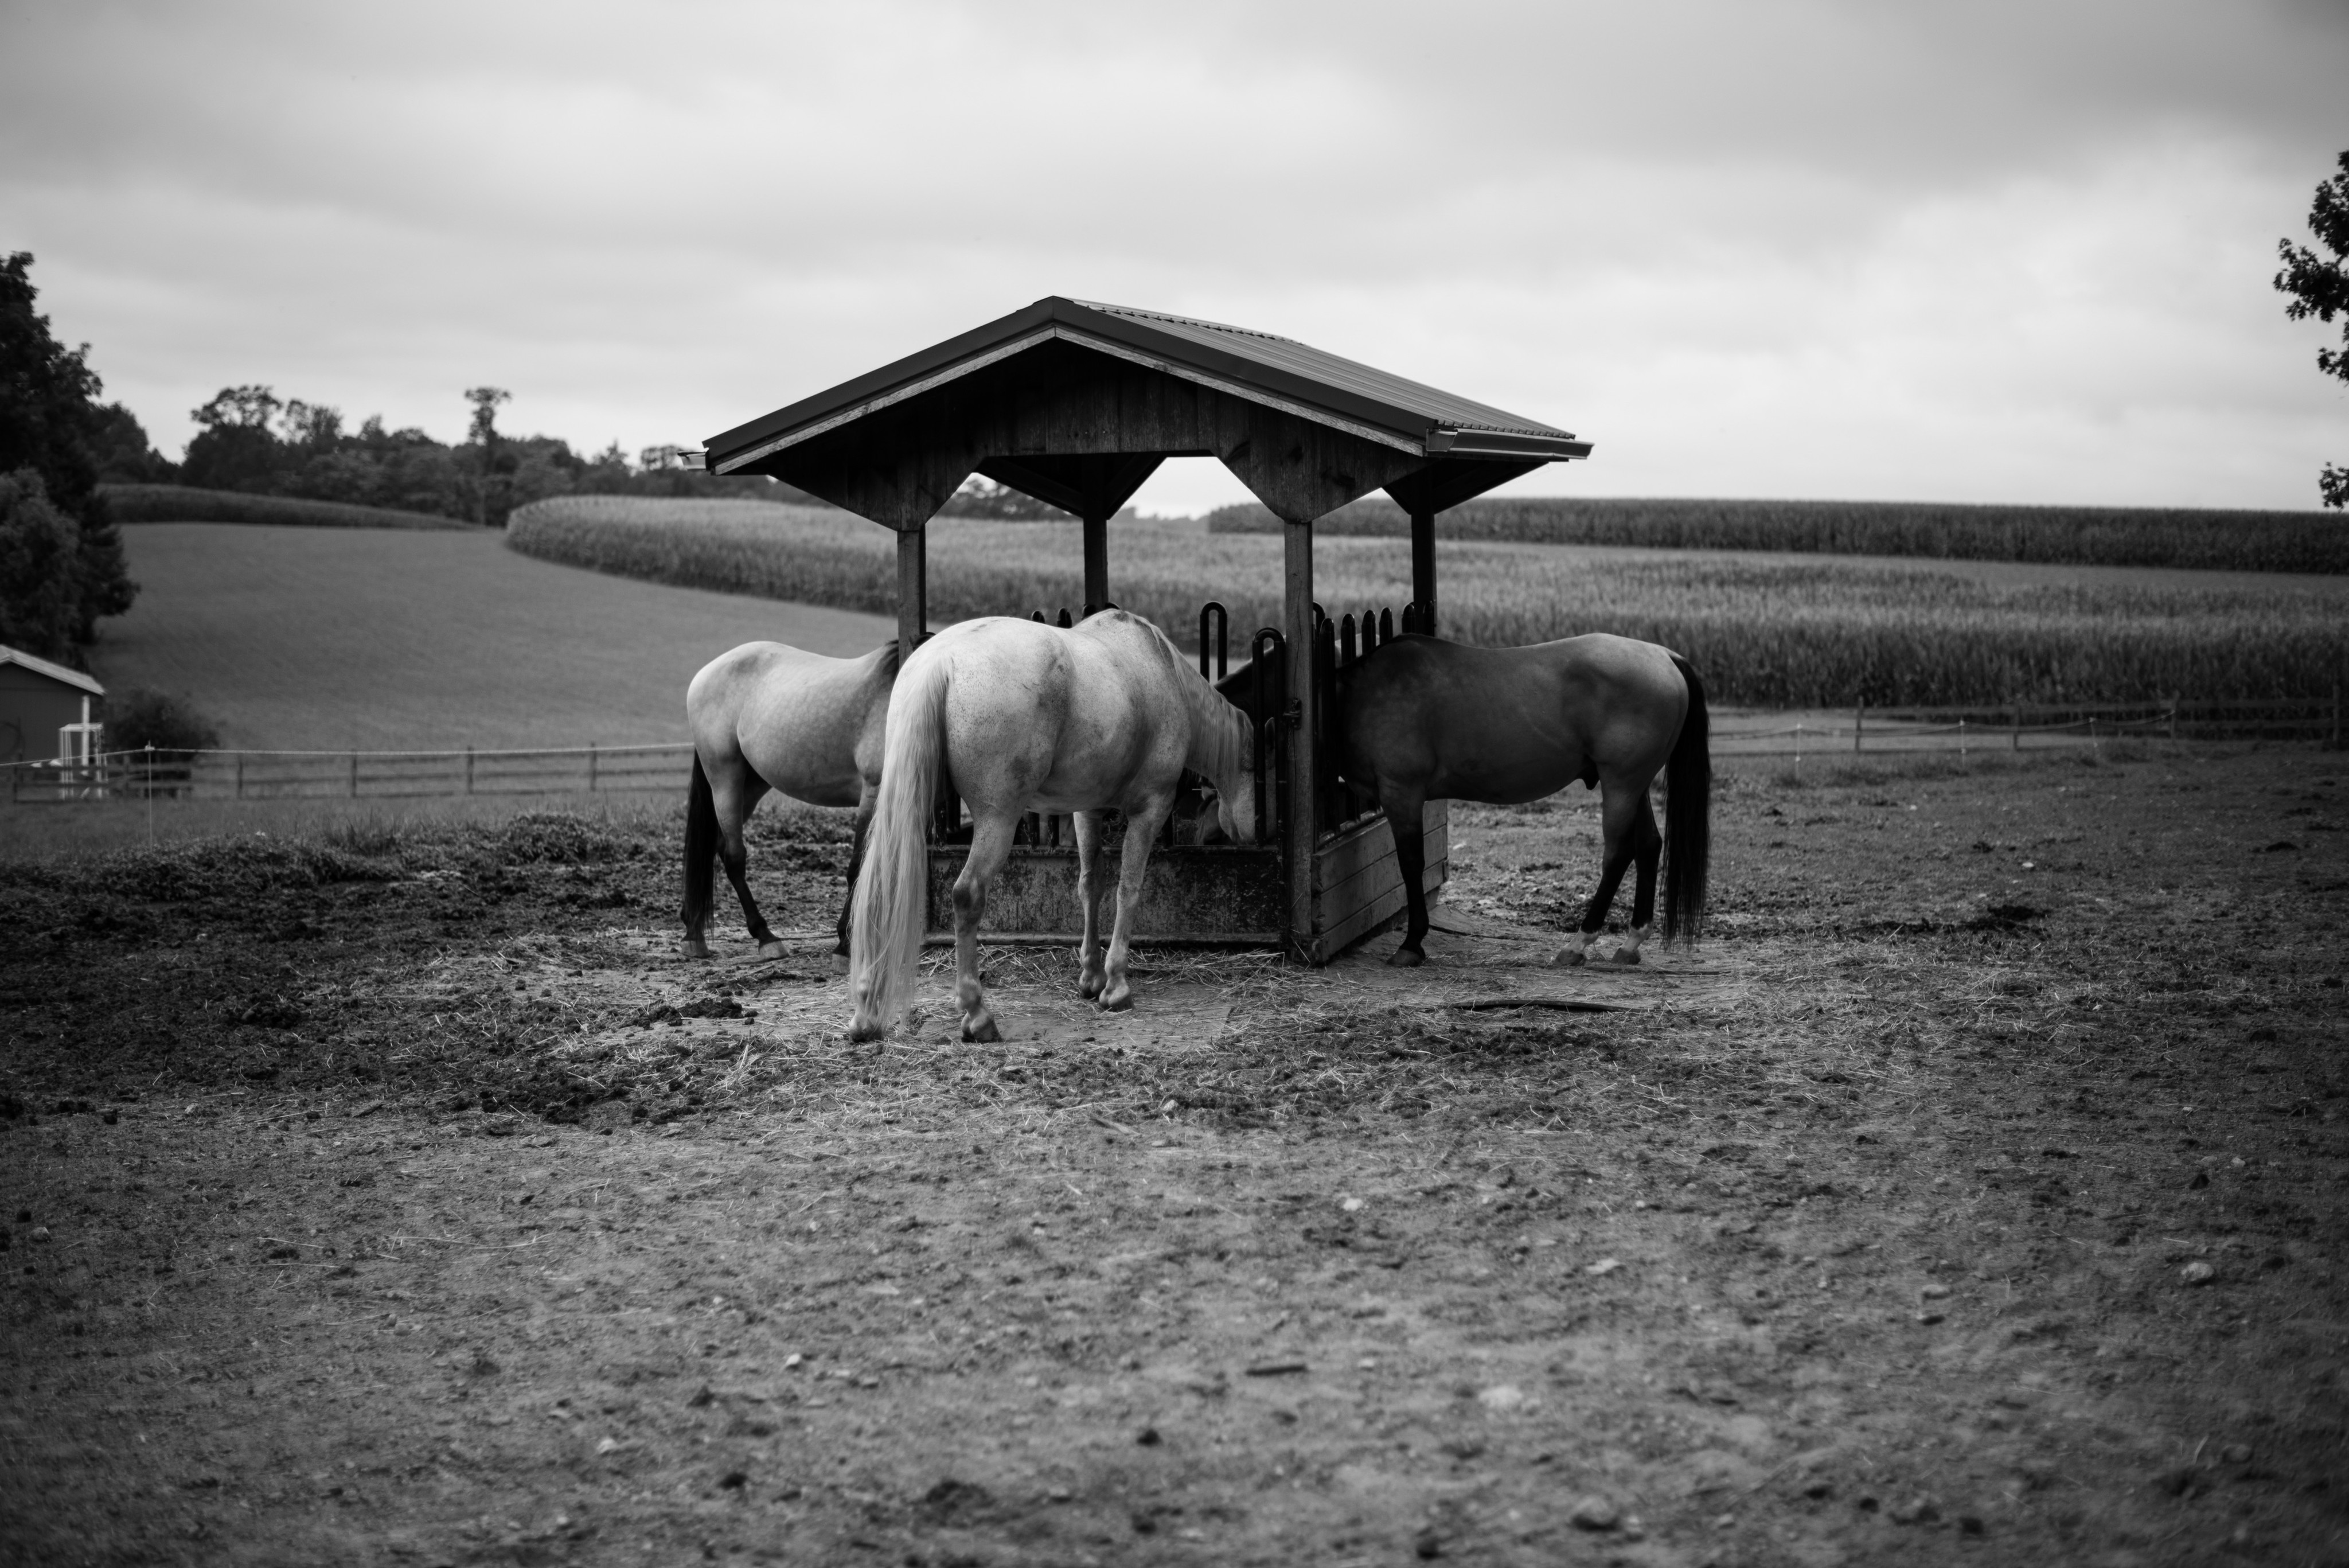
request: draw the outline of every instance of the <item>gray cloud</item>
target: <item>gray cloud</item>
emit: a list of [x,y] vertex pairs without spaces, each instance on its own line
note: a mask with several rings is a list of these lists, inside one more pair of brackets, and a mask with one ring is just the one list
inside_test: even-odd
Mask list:
[[[1585,489],[2303,502],[2340,415],[2266,287],[2267,256],[2348,134],[2349,27],[2339,6],[2168,3],[2118,5],[1286,5],[405,6],[396,10],[91,5],[0,9],[0,242],[36,250],[48,307],[162,438],[184,439],[184,410],[223,382],[252,379],[453,433],[461,387],[487,379],[516,389],[515,422],[590,442],[690,439],[1051,291],[1129,300],[1279,329],[1580,429],[1602,441],[1599,464],[1537,482]],[[2186,427],[2227,432],[2225,457],[2188,456]],[[1176,501],[1217,493],[1205,477],[1160,488]]]

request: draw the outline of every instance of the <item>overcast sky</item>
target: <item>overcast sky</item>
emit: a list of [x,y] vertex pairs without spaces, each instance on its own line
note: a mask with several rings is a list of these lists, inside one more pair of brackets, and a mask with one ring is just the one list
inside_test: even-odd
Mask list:
[[[593,446],[687,443],[1051,293],[1193,314],[1290,336],[1571,430],[1599,443],[1593,462],[1546,469],[1512,488],[1535,492],[2312,506],[2322,461],[2349,461],[2349,392],[2313,368],[2322,328],[2286,321],[2271,283],[2280,235],[2304,241],[2309,194],[2349,142],[2349,2],[1561,4],[802,5],[129,5],[0,0],[0,248],[32,250],[45,310],[173,455],[191,432],[188,410],[242,381],[457,438],[469,385],[511,388],[504,426]],[[1185,511],[1245,493],[1206,462],[1169,464],[1141,502]]]

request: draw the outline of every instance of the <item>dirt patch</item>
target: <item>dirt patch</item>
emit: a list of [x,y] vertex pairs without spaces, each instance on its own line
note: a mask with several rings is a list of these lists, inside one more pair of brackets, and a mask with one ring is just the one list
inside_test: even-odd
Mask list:
[[[913,1024],[880,1045],[852,1045],[823,940],[777,964],[673,958],[674,847],[657,828],[562,819],[0,867],[5,1117],[0,1557],[29,1562],[1410,1562],[2325,1561],[2343,1554],[2349,1158],[2342,1052],[2349,880],[2338,758],[2291,752],[1970,773],[1723,782],[1717,937],[1631,970],[1543,967],[1596,856],[1585,796],[1520,811],[1457,810],[1450,915],[1417,972],[1378,964],[1392,940],[1312,975],[1251,955],[1142,954],[1134,1012],[1106,1018],[1073,1002],[1065,951],[990,950],[1006,1042],[959,1045],[935,971]],[[753,869],[779,927],[828,928],[846,845],[800,821],[753,842]]]

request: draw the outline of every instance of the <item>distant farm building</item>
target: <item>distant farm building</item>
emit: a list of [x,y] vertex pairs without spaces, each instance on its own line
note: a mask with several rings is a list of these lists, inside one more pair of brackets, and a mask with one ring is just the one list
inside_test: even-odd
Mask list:
[[9,648],[0,647],[0,762],[86,755],[96,747],[92,718],[93,701],[105,695],[103,687],[88,675]]

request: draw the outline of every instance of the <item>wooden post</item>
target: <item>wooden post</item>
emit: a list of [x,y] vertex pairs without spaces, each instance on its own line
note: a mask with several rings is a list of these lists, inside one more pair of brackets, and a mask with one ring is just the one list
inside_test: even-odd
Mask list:
[[1088,514],[1081,518],[1084,596],[1085,602],[1098,608],[1110,603],[1106,535],[1107,516]]
[[1856,755],[1861,752],[1864,728],[1865,705],[1863,701],[1855,708],[1855,726],[1853,739],[1853,750]]
[[233,763],[234,798],[240,800],[243,798],[243,780],[244,763],[243,754],[240,753],[235,755]]
[[586,786],[589,793],[595,793],[597,789],[597,752],[595,744],[591,742],[587,750],[586,763],[587,779]]
[[463,793],[468,795],[474,794],[474,779],[475,774],[473,747],[468,746],[464,753],[463,779]]
[[2019,704],[2011,711],[2011,750],[2019,753],[2021,731],[2020,710]]
[[1411,551],[1413,598],[1422,607],[1422,631],[1427,635],[1436,635],[1437,626],[1435,616],[1437,589],[1433,512],[1416,512],[1411,514]]
[[348,755],[348,796],[356,798],[358,793],[358,758],[357,753]]
[[926,628],[926,533],[921,527],[900,530],[897,538],[897,619],[901,662],[910,658]]
[[1284,629],[1287,639],[1288,752],[1287,798],[1288,833],[1286,847],[1288,902],[1288,941],[1291,956],[1312,962],[1319,923],[1313,905],[1314,859],[1319,834],[1315,706],[1315,631],[1313,607],[1312,524],[1309,522],[1284,522]]

